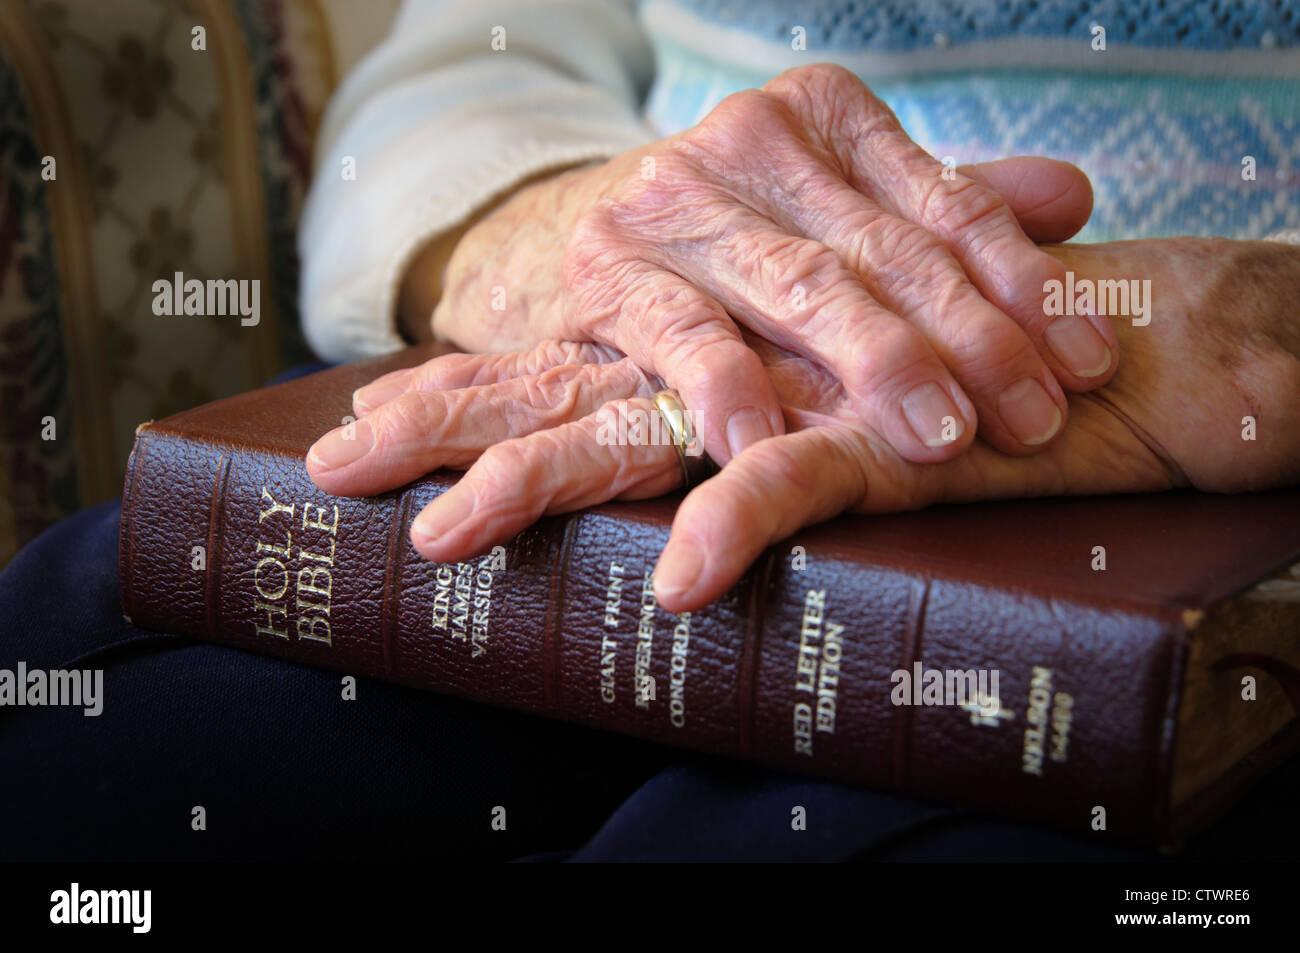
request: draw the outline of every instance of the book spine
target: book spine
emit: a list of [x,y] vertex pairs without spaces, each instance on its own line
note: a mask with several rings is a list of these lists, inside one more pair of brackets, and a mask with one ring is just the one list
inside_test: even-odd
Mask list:
[[1153,617],[853,560],[809,529],[763,557],[731,592],[702,611],[674,616],[655,604],[650,575],[668,528],[636,507],[609,505],[569,516],[546,518],[494,552],[454,566],[425,562],[408,542],[409,523],[448,482],[437,474],[399,492],[365,500],[333,497],[314,487],[299,457],[205,443],[147,427],[140,429],[128,467],[119,551],[123,612],[136,624],[348,673],[369,676],[799,772],[961,804],[1108,838],[1147,839],[1164,826],[1184,641],[1177,630]]

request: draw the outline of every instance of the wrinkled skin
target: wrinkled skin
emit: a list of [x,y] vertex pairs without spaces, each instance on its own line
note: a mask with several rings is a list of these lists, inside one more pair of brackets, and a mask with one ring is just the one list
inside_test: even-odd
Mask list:
[[[674,613],[700,608],[727,590],[766,546],[809,524],[847,510],[868,513],[911,509],[938,502],[1049,495],[1155,491],[1183,485],[1227,493],[1300,481],[1300,326],[1289,309],[1300,296],[1300,250],[1271,243],[1200,239],[1168,239],[1046,248],[1079,278],[1149,278],[1152,282],[1152,320],[1138,328],[1125,316],[1111,316],[1125,359],[1104,389],[1070,397],[1070,425],[1037,456],[1009,456],[980,440],[952,461],[929,465],[908,460],[879,431],[860,425],[850,389],[831,369],[752,334],[744,339],[776,390],[788,433],[753,444],[684,498],[655,573],[655,596]],[[386,491],[441,466],[470,468],[459,483],[425,508],[412,525],[412,541],[422,556],[445,563],[467,558],[508,539],[544,513],[566,512],[610,499],[658,495],[681,483],[676,452],[671,446],[604,446],[596,437],[621,402],[647,410],[656,388],[634,361],[603,345],[549,342],[523,354],[451,355],[384,377],[355,396],[356,409],[371,438],[371,450],[351,464],[330,470],[309,454],[308,473],[327,492],[352,496]],[[1256,440],[1242,440],[1243,416],[1257,420]]]
[[844,408],[911,462],[950,460],[968,448],[976,435],[1007,453],[1034,454],[1058,435],[1069,412],[1065,394],[1099,387],[1113,374],[1119,354],[1113,333],[1105,320],[1054,322],[1042,315],[1040,288],[1063,269],[1033,241],[1063,241],[1084,225],[1091,208],[1091,188],[1082,172],[1064,163],[1027,157],[948,171],[906,135],[891,112],[855,76],[836,66],[815,65],[788,71],[761,88],[729,96],[696,127],[593,167],[576,169],[522,189],[467,232],[451,254],[433,321],[435,335],[470,351],[521,350],[551,339],[614,347],[678,390],[696,415],[700,436],[711,457],[722,464],[752,442],[784,431],[780,400],[756,353],[742,342],[742,327],[829,369],[844,385]]

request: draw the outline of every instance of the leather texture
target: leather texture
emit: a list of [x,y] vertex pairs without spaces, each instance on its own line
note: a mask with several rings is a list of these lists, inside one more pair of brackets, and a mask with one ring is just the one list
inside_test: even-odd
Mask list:
[[[140,427],[128,466],[119,545],[123,612],[137,625],[752,761],[1083,831],[1097,805],[1107,811],[1107,838],[1154,841],[1165,831],[1178,707],[1190,636],[1185,613],[1209,610],[1300,553],[1300,491],[1233,496],[1172,493],[1138,497],[1059,499],[942,507],[892,516],[842,517],[809,529],[765,553],[735,589],[703,611],[679,618],[658,608],[643,588],[670,528],[676,498],[610,504],[538,522],[503,549],[458,567],[427,563],[414,552],[407,535],[413,515],[457,476],[440,472],[380,498],[335,498],[317,490],[302,461],[310,443],[349,414],[351,392],[380,373],[432,357],[431,348],[415,348],[205,405]],[[949,704],[895,705],[893,672],[922,670],[997,672],[997,706],[984,699],[987,716]],[[1094,546],[1106,547],[1107,570],[1093,570]],[[205,552],[204,569],[194,569],[196,546]],[[814,660],[815,671],[800,670],[801,654]]]

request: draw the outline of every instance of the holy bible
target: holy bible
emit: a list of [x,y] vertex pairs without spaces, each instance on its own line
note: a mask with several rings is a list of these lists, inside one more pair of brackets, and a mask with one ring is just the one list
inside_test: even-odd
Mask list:
[[539,522],[507,544],[459,565],[435,565],[417,556],[407,536],[412,518],[457,475],[441,472],[376,498],[337,498],[319,491],[305,473],[304,454],[319,435],[346,422],[353,390],[384,372],[431,357],[426,347],[346,366],[209,404],[139,427],[126,473],[119,546],[123,613],[137,625],[769,765],[1058,826],[1085,835],[1169,845],[1214,817],[1237,793],[1297,748],[1300,694],[1300,490],[1226,496],[1185,493],[968,504],[887,516],[845,516],[801,532],[765,553],[732,591],[702,611],[673,616],[655,604],[650,574],[667,536],[677,498],[609,504]]

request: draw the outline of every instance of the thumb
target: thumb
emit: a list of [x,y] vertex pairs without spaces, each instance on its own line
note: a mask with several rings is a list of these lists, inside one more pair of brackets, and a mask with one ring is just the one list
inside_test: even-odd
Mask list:
[[1086,224],[1093,208],[1093,193],[1089,179],[1081,169],[1067,162],[1043,157],[1021,156],[959,167],[959,172],[1000,194],[1029,238],[1036,242],[1062,242],[1073,236]]

